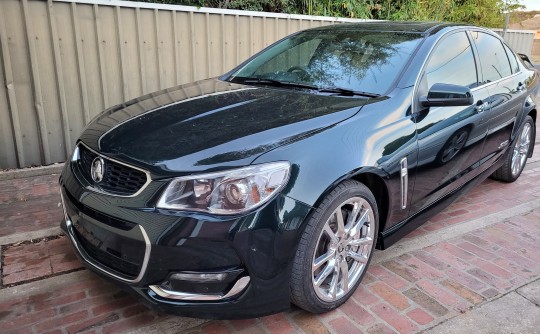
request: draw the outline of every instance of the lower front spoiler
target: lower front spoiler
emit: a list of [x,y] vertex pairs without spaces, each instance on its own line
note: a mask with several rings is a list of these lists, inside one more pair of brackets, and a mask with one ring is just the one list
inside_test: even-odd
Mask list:
[[216,319],[241,319],[258,317],[280,312],[290,308],[289,293],[289,276],[282,274],[277,276],[270,280],[265,280],[255,277],[246,276],[239,279],[227,294],[204,295],[203,299],[200,295],[163,290],[159,285],[142,285],[138,282],[144,278],[142,277],[132,280],[128,280],[105,270],[88,256],[77,240],[69,219],[64,219],[61,224],[61,229],[70,239],[76,254],[84,265],[90,270],[116,285],[123,290],[139,297],[148,306],[155,310],[166,313],[197,318]]
[[73,226],[71,220],[66,217],[61,225],[63,232],[70,238],[71,242],[75,249],[77,254],[81,259],[87,266],[91,266],[93,270],[109,275],[116,279],[127,283],[131,283],[135,284],[140,282],[142,279],[146,270],[150,256],[150,251],[151,245],[147,234],[145,230],[139,224],[139,227],[144,238],[146,247],[142,267],[138,276],[133,279],[129,279],[120,276],[110,271],[108,271],[98,264],[85,252],[83,248],[77,240],[76,236],[73,230]]

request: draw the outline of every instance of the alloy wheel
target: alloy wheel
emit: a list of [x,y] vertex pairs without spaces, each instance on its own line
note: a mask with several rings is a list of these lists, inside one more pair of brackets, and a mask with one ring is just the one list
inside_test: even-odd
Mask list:
[[375,234],[373,209],[367,201],[360,197],[353,197],[340,204],[325,223],[319,236],[312,263],[312,284],[317,296],[324,301],[330,302],[338,300],[349,292],[355,285],[365,270],[372,251]]
[[531,131],[531,125],[526,122],[519,136],[516,140],[518,140],[514,148],[512,157],[511,168],[512,175],[515,176],[519,174],[523,168],[526,161],[529,150],[531,139],[532,132]]

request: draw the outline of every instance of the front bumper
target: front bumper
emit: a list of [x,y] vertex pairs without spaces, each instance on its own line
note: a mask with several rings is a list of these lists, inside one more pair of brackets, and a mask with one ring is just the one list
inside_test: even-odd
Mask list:
[[[88,268],[102,276],[135,293],[154,308],[165,312],[203,318],[249,318],[278,312],[290,307],[289,293],[290,268],[303,225],[311,207],[285,196],[278,196],[257,211],[241,217],[221,217],[154,209],[153,203],[166,182],[153,181],[138,197],[122,198],[94,192],[81,185],[68,163],[63,172],[60,181],[65,218],[61,225],[64,232],[69,236],[78,256]],[[173,273],[232,273],[229,279],[222,282],[170,282]]]

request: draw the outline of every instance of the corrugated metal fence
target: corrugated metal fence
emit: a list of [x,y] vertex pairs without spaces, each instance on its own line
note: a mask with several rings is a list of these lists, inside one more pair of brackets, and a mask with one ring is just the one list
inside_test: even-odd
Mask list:
[[514,51],[525,54],[530,56],[532,51],[534,36],[535,38],[536,31],[530,30],[507,30],[504,34],[502,29],[491,29],[494,31],[505,39],[506,42],[512,47]]
[[0,0],[0,7],[0,144],[0,169],[48,164],[66,160],[76,139],[92,117],[105,108],[152,91],[222,74],[264,47],[293,32],[311,27],[354,20],[306,16],[237,11],[116,1],[24,0]]
[[43,165],[66,160],[76,139],[92,117],[105,108],[156,90],[222,74],[264,47],[282,37],[299,30],[339,22],[352,22],[361,20],[239,11],[106,0],[0,0],[0,115],[0,169]]

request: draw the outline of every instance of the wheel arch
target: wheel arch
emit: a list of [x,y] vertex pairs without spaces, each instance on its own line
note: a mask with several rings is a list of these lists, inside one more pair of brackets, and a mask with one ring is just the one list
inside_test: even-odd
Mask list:
[[389,208],[389,199],[388,190],[387,186],[382,177],[374,173],[369,172],[365,172],[360,174],[355,175],[350,178],[365,185],[371,191],[374,196],[377,203],[379,222],[379,233],[384,231],[388,216]]
[[[534,143],[536,142],[536,131],[533,131],[532,136],[532,145],[530,145],[530,147],[528,157],[531,158],[532,158],[534,151],[534,147],[535,147]],[[534,126],[534,130],[536,130],[537,111],[535,108],[531,110],[530,110],[528,114],[533,120]]]
[[356,173],[352,173],[345,175],[334,182],[322,192],[312,207],[317,208],[324,199],[340,184],[348,180],[354,180],[363,184],[369,189],[374,196],[376,201],[378,211],[379,223],[379,233],[385,229],[388,217],[390,205],[388,186],[384,180],[384,177],[378,174],[378,170],[371,168],[366,169],[362,168]]

